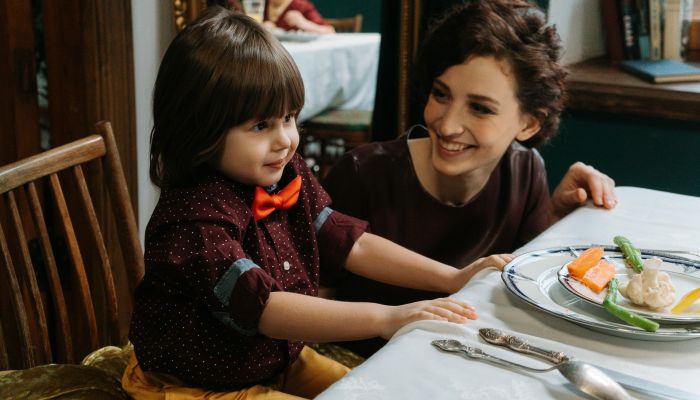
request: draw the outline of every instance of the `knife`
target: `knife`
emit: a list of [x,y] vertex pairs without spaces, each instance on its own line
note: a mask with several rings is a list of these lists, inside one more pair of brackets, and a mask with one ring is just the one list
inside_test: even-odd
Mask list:
[[[691,400],[697,400],[700,395],[691,393],[665,385],[653,382],[606,368],[600,366],[594,365],[622,386],[640,393],[645,394],[664,399]],[[562,353],[548,350],[528,344],[525,340],[493,328],[483,328],[478,330],[480,335],[486,342],[493,344],[506,347],[514,351],[539,357],[555,364],[565,361],[568,357]]]

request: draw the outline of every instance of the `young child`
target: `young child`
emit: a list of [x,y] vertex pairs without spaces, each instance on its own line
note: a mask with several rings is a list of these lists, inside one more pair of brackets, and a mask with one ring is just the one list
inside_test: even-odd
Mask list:
[[[486,254],[512,252],[532,239],[556,220],[580,205],[590,196],[598,207],[615,207],[614,182],[609,177],[582,163],[574,164],[550,198],[544,164],[535,147],[556,133],[565,98],[565,69],[559,63],[560,43],[554,27],[546,25],[543,14],[525,1],[505,0],[481,0],[460,4],[433,25],[416,57],[416,73],[424,101],[424,126],[416,126],[394,141],[371,143],[346,154],[330,171],[323,184],[333,199],[335,209],[369,222],[374,233],[428,257],[456,267],[466,265]],[[382,284],[351,273],[338,283],[337,299],[395,304],[434,298],[440,294]],[[384,340],[376,339],[343,344],[363,356],[369,356],[383,344]]]
[[165,53],[155,85],[153,105],[154,121],[151,148],[151,177],[161,188],[160,198],[146,230],[145,277],[137,290],[130,334],[136,352],[123,376],[123,386],[134,398],[236,398],[294,399],[314,397],[348,370],[304,346],[303,341],[353,340],[379,336],[389,339],[399,327],[415,320],[432,319],[462,323],[477,317],[474,309],[465,303],[445,298],[397,306],[332,301],[316,297],[320,274],[341,275],[346,271],[396,285],[450,293],[459,290],[475,272],[490,266],[500,268],[513,257],[505,254],[483,258],[461,270],[433,261],[366,232],[368,223],[331,210],[330,199],[295,152],[299,141],[295,118],[304,101],[303,83],[295,64],[281,45],[259,24],[244,15],[217,8],[210,9],[179,33]]

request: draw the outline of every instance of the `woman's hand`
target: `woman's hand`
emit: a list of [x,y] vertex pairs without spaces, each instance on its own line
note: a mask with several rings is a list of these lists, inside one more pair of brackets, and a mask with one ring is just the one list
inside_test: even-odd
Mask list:
[[393,336],[398,329],[411,322],[422,320],[432,320],[447,321],[461,324],[477,318],[476,310],[471,306],[463,302],[449,298],[438,298],[438,299],[415,302],[399,306],[388,307],[387,312],[381,322],[380,336],[387,340]]
[[614,180],[591,166],[580,162],[576,162],[571,166],[562,180],[553,193],[552,198],[551,210],[552,222],[557,221],[584,203],[590,198],[596,206],[603,207],[609,209],[614,208],[617,203],[617,198],[615,194],[615,184]]
[[510,254],[496,254],[480,258],[465,267],[461,269],[457,269],[455,275],[454,284],[449,293],[454,293],[458,291],[478,272],[487,268],[495,268],[499,270],[503,270],[504,266],[514,258],[514,255]]

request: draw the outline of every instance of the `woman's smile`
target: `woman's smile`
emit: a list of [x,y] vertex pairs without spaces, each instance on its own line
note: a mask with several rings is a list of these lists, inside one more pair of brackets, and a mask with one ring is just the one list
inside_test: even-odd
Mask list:
[[437,142],[438,144],[438,149],[444,152],[448,155],[455,155],[460,154],[464,151],[477,147],[469,144],[451,141],[446,140],[442,138],[438,138]]

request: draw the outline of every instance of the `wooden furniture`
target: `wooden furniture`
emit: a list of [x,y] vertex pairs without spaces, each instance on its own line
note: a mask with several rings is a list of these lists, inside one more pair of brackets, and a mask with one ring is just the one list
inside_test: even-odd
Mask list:
[[[120,325],[120,319],[129,315],[134,288],[143,276],[144,262],[136,222],[110,122],[101,122],[96,125],[97,133],[0,168],[0,299],[3,305],[0,329],[0,370],[27,368],[50,363],[75,363],[90,352],[106,345],[124,345],[128,334]],[[109,193],[110,206],[103,210],[94,207],[85,176],[101,173]],[[98,217],[104,217],[110,210],[116,223],[121,252],[109,253]],[[118,287],[128,285],[128,307],[119,307],[126,299],[117,299]],[[27,238],[27,231],[37,232],[36,252]],[[69,210],[67,204],[80,204]],[[120,264],[125,266],[123,271],[116,269]]]
[[[371,130],[372,110],[332,110],[324,112],[304,123],[302,131],[304,144],[302,148],[302,153],[307,159],[311,156],[319,168],[311,168],[319,178],[324,178],[328,170],[343,153],[360,145],[371,141]],[[306,150],[311,148],[316,150],[310,154]]]
[[[372,111],[368,110],[348,109],[334,109],[323,112],[308,120],[304,124],[304,144],[302,148],[302,154],[307,149],[317,149],[313,154],[304,154],[308,161],[310,157],[312,166],[318,167],[312,169],[320,178],[324,177],[330,167],[344,152],[364,143],[371,141],[371,131]],[[348,32],[359,33],[362,28],[362,15],[358,14],[353,17],[340,19],[325,19],[339,32]]]
[[606,59],[600,58],[579,63],[571,66],[568,84],[570,94],[569,109],[637,115],[647,117],[654,117],[699,122],[700,118],[700,82],[695,82],[668,84],[652,84],[625,72],[613,65]]
[[333,26],[336,32],[348,32],[357,33],[361,32],[362,28],[362,24],[363,18],[362,14],[356,14],[355,16],[347,18],[325,18],[325,21],[332,26]]

